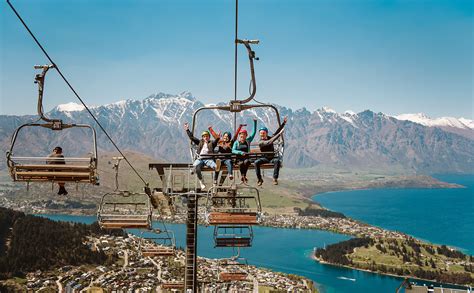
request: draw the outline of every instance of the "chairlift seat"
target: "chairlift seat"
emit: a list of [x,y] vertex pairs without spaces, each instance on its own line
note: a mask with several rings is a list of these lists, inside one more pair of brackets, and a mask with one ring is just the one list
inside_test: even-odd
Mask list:
[[238,225],[258,225],[258,217],[256,212],[239,212],[235,213],[229,212],[210,212],[209,215],[209,225],[227,225],[225,224],[233,225],[231,224]]
[[110,229],[134,229],[132,228],[141,229],[151,229],[151,222],[150,218],[146,215],[141,216],[133,215],[126,216],[124,215],[101,215],[98,222],[101,228]]
[[[15,161],[16,158],[12,157],[9,167],[11,176],[14,181],[21,182],[55,181],[70,182],[79,182],[97,184],[98,182],[98,178],[96,171],[95,164],[82,165],[66,164],[22,164]],[[90,158],[70,158],[76,162],[90,161]],[[31,158],[32,160],[44,160],[44,158]],[[26,159],[30,159],[30,158],[18,158],[19,160]]]
[[252,239],[249,237],[219,237],[215,239],[215,247],[252,247],[251,243]]
[[173,256],[176,254],[175,253],[174,249],[166,247],[146,247],[141,250],[143,256],[146,257],[151,256],[149,257],[158,256]]
[[91,173],[83,172],[61,172],[57,171],[53,172],[47,171],[16,171],[14,173],[15,177],[15,181],[68,181],[75,182],[95,182],[94,176],[91,176]]
[[[260,169],[273,169],[274,167],[274,163],[265,163],[260,165]],[[202,167],[201,171],[204,172],[214,172],[215,170],[207,166],[203,167]],[[221,166],[221,171],[224,170],[228,171],[227,170],[227,168],[224,163]],[[234,170],[238,170],[239,169],[239,165],[238,164],[234,164],[233,167]],[[248,168],[250,170],[255,169],[255,168],[254,164],[250,164]],[[281,168],[281,165],[280,166]]]
[[180,282],[170,282],[166,283],[163,283],[161,286],[162,289],[183,289],[184,287],[184,283]]
[[239,272],[221,272],[219,275],[219,279],[222,281],[245,281],[247,278],[247,273]]
[[118,218],[118,217],[114,219],[109,219],[107,218],[103,219],[99,219],[99,225],[104,228],[115,229],[141,228],[148,229],[151,227],[151,223],[152,222],[147,219],[142,218],[142,219],[138,218],[134,219],[126,218]]

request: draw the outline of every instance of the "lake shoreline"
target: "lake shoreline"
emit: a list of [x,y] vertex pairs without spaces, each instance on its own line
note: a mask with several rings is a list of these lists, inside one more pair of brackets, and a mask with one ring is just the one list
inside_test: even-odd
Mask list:
[[[380,275],[388,276],[402,279],[400,283],[401,284],[402,283],[404,278],[407,278],[412,280],[421,281],[426,281],[434,283],[441,284],[435,280],[431,280],[418,278],[413,276],[405,275],[402,276],[390,273],[388,273],[373,271],[366,269],[359,268],[330,262],[323,260],[312,254],[311,257],[313,260],[325,265],[333,266],[343,268],[355,270],[373,274]],[[462,284],[445,284],[451,286],[455,286],[463,288],[467,288],[467,286]],[[456,289],[461,289],[459,288],[453,288]]]

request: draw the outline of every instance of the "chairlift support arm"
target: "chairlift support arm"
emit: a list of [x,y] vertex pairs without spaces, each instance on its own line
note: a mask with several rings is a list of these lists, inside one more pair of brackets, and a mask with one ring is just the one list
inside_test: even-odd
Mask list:
[[230,105],[235,104],[245,104],[251,101],[254,97],[256,93],[256,82],[254,66],[254,59],[258,61],[259,59],[260,58],[256,57],[255,51],[253,51],[250,45],[253,44],[259,44],[259,40],[246,40],[236,39],[235,42],[237,44],[242,44],[246,47],[248,54],[250,65],[251,80],[252,90],[249,97],[244,100],[239,100],[231,101]]
[[34,69],[42,69],[41,73],[36,74],[34,83],[38,84],[38,101],[37,108],[38,116],[39,116],[41,120],[48,122],[53,122],[57,120],[51,119],[49,118],[44,115],[43,100],[45,81],[46,74],[50,68],[54,68],[56,67],[52,64],[50,65],[34,65]]

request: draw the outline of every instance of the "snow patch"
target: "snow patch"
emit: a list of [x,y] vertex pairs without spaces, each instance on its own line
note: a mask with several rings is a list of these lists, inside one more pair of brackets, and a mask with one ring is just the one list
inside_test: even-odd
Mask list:
[[58,105],[56,108],[57,111],[66,112],[70,112],[81,111],[85,109],[85,107],[81,104],[79,104],[72,102],[64,104],[62,104]]
[[326,106],[325,106],[321,108],[321,112],[332,113],[336,113],[336,111]]
[[395,119],[409,121],[430,127],[450,127],[464,129],[470,129],[474,130],[474,121],[469,119],[461,118],[458,119],[453,117],[448,117],[432,118],[422,113],[416,113],[414,114],[402,114],[395,116],[393,116]]

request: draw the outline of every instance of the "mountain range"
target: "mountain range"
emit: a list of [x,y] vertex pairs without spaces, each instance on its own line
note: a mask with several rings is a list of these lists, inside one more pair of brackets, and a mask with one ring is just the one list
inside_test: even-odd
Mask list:
[[[422,114],[407,114],[392,116],[367,110],[357,113],[350,111],[338,113],[326,107],[311,112],[305,108],[294,110],[274,104],[280,113],[281,117],[288,116],[288,123],[285,133],[285,155],[284,164],[289,167],[334,167],[373,170],[400,170],[427,173],[474,173],[474,121],[468,119],[447,117],[432,119]],[[142,153],[153,157],[157,160],[185,162],[189,161],[189,142],[182,127],[185,122],[191,122],[195,110],[206,106],[187,91],[177,95],[160,93],[151,95],[143,100],[125,100],[106,105],[92,107],[91,110],[118,145],[123,149]],[[55,145],[62,145],[68,155],[90,151],[91,140],[87,132],[68,129],[61,133],[35,128],[21,133],[15,151],[15,155],[47,155]],[[216,110],[201,111],[197,118],[196,134],[211,125],[218,131],[232,130],[233,114]],[[83,107],[74,103],[68,103],[56,107],[48,112],[48,116],[62,119],[67,122],[95,124]],[[36,116],[28,115],[22,116],[0,115],[0,147],[5,151],[9,149],[11,135],[16,128],[23,123],[36,120]],[[237,123],[244,123],[249,128],[254,117],[258,119],[259,126],[266,125],[271,131],[276,129],[277,125],[274,111],[270,108],[254,108],[237,114]],[[112,151],[113,147],[101,131],[96,126],[99,150]]]

